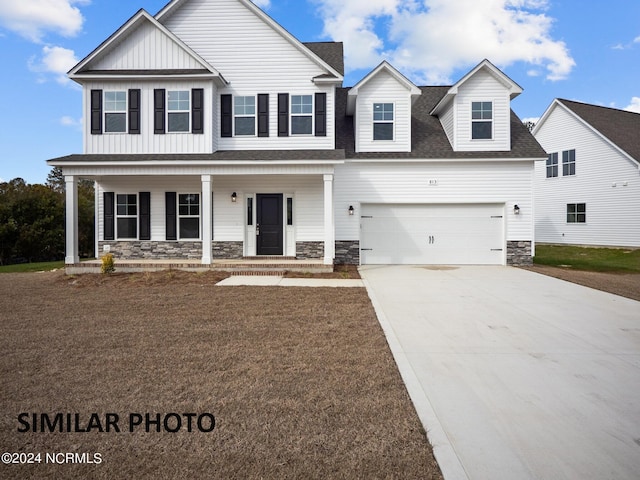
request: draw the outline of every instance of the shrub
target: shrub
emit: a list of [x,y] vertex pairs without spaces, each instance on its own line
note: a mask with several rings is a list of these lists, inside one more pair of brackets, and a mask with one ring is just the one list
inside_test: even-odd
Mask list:
[[101,259],[102,264],[101,267],[101,272],[104,274],[110,274],[114,272],[115,272],[115,264],[113,256],[111,253],[106,253]]

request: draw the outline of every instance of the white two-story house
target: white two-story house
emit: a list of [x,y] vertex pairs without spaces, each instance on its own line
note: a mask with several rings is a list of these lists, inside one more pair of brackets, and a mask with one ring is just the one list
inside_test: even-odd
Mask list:
[[193,260],[205,265],[232,258],[268,256],[323,259],[323,263],[510,264],[530,263],[533,238],[533,162],[546,160],[546,154],[509,107],[511,99],[522,92],[520,87],[486,59],[452,87],[417,87],[385,61],[352,88],[343,88],[342,43],[301,43],[249,0],[173,0],[154,17],[142,9],[69,72],[69,77],[83,86],[84,112],[84,153],[49,160],[49,165],[61,167],[66,180],[67,212],[66,264],[77,264],[77,178],[90,178],[96,181],[96,256],[109,252],[121,259]]

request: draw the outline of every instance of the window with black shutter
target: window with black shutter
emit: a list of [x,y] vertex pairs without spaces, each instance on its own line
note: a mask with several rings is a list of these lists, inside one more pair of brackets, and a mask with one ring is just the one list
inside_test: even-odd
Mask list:
[[150,196],[150,192],[140,192],[139,195],[139,240],[151,240],[151,233]]
[[258,94],[258,137],[269,137],[269,94]]
[[114,192],[104,192],[103,198],[104,200],[103,210],[104,218],[104,240],[115,240],[115,220],[114,211],[115,197]]
[[166,232],[166,240],[177,240],[177,203],[176,192],[165,192]]
[[228,94],[223,94],[219,97],[221,98],[220,104],[221,108],[221,137],[232,137],[233,133],[233,116],[232,95]]
[[165,127],[165,99],[166,93],[165,89],[154,89],[154,134],[164,134],[166,130]]
[[315,136],[327,136],[327,127],[326,123],[327,118],[326,99],[326,93],[315,93]]
[[280,93],[282,94],[278,94],[278,136],[289,136],[289,94],[285,93]]
[[141,134],[140,125],[140,89],[130,89],[128,93],[129,99],[128,113],[129,119],[129,134]]
[[91,134],[102,134],[102,98],[103,94],[102,90],[91,90],[91,96],[90,100],[91,106],[91,115],[90,119],[91,129]]
[[204,134],[204,128],[203,124],[204,118],[204,89],[192,89],[192,134]]

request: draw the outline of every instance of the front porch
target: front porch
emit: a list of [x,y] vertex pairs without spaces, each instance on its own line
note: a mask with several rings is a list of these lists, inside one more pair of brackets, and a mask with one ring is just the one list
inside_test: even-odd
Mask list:
[[[155,272],[169,270],[177,270],[197,272],[218,271],[228,272],[232,275],[281,275],[287,272],[297,272],[314,274],[333,272],[333,264],[327,266],[322,259],[297,259],[293,257],[244,257],[240,259],[225,259],[215,260],[209,264],[203,264],[196,260],[173,259],[151,260],[130,260],[124,259],[115,261],[116,272],[130,273],[149,272]],[[91,260],[65,265],[65,271],[69,275],[92,273],[101,273],[101,260]]]

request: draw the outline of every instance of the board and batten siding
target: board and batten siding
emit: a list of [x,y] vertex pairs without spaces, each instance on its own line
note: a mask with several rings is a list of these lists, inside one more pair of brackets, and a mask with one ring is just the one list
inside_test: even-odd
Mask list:
[[150,23],[145,21],[121,42],[118,47],[91,64],[91,69],[98,70],[134,70],[147,69],[151,70],[168,69],[203,69],[203,65],[186,52],[183,48],[163,32]]
[[[322,175],[301,175],[281,176],[275,175],[239,176],[229,175],[218,176],[212,175],[213,203],[213,241],[243,241],[245,237],[246,217],[245,196],[249,194],[270,193],[280,193],[293,196],[295,241],[322,241],[324,237],[324,218],[323,179]],[[101,242],[104,238],[104,201],[103,192],[113,192],[123,194],[137,194],[142,191],[151,192],[151,241],[166,241],[165,218],[165,192],[190,193],[201,193],[202,185],[200,176],[178,176],[148,176],[142,183],[139,176],[104,177],[96,184],[98,201],[96,212],[98,220],[98,238]],[[231,195],[235,191],[237,195],[237,202],[231,202]]]
[[[381,71],[364,85],[359,90],[356,102],[355,144],[356,152],[409,152],[411,148],[411,99],[410,92],[395,79],[392,75],[385,71]],[[394,107],[394,127],[393,140],[373,140],[373,109],[374,103],[392,103]]]
[[[159,82],[139,81],[113,82],[88,82],[83,90],[83,99],[85,116],[84,125],[84,152],[88,154],[105,154],[182,153],[212,153],[214,146],[213,132],[215,125],[215,117],[213,113],[215,106],[214,98],[217,94],[216,89],[212,81],[171,81]],[[176,133],[154,134],[154,91],[157,87],[167,90],[190,90],[194,88],[204,88],[204,134]],[[141,97],[140,134],[114,133],[91,134],[90,120],[91,90],[96,89],[107,91],[126,91],[130,89],[140,89]]]
[[[379,163],[352,163],[336,166],[335,181],[335,218],[336,240],[358,240],[360,233],[360,204],[467,204],[478,203],[505,204],[506,241],[533,240],[533,162],[447,162],[403,163],[399,162]],[[513,204],[519,204],[521,215],[513,215]],[[355,216],[348,215],[349,205],[355,206]]]
[[[632,161],[562,107],[556,106],[534,136],[548,153],[558,152],[558,177],[546,178],[546,162],[538,162],[536,166],[535,183],[536,215],[536,241],[544,243],[608,246],[627,246],[640,247],[640,172],[637,164]],[[586,224],[567,223],[566,205],[572,203],[586,203]],[[576,150],[575,176],[562,176],[562,151]]]
[[[486,71],[481,70],[467,80],[459,89],[454,101],[456,111],[454,116],[455,120],[454,151],[509,151],[511,147],[510,116],[510,99],[508,91],[503,84]],[[472,139],[472,102],[489,102],[493,102],[493,139],[483,140]]]

